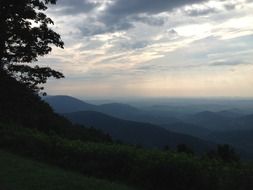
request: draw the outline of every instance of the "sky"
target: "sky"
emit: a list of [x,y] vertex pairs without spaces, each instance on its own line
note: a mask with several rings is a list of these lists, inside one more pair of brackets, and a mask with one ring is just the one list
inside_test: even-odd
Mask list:
[[56,80],[50,80],[46,86],[47,93],[51,95],[68,95],[80,97],[92,97],[96,98],[115,97],[253,97],[253,0],[135,0],[58,0],[57,5],[51,5],[46,13],[55,21],[53,29],[60,34],[65,44],[65,49],[53,48],[52,53],[40,59],[38,64],[51,67],[64,73],[66,79]]

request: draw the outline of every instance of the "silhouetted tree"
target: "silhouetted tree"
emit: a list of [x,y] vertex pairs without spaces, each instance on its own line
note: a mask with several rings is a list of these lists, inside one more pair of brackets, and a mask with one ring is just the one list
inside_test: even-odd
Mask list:
[[225,162],[239,162],[240,160],[240,158],[233,148],[229,145],[227,144],[223,144],[225,145],[219,145],[217,146],[217,150],[212,150],[207,153],[207,156],[212,159],[217,159],[221,160]]
[[171,150],[169,146],[170,145],[165,145],[167,146],[164,146],[163,150],[166,151],[167,151]]
[[218,145],[217,152],[219,156],[223,161],[228,162],[239,161],[239,157],[233,148],[227,144],[223,144],[225,145]]
[[194,154],[194,151],[189,147],[185,144],[178,144],[177,147],[177,152],[182,153],[190,154]]
[[0,70],[4,71],[9,75],[24,84],[35,92],[37,92],[44,88],[37,85],[45,83],[49,77],[60,78],[64,78],[63,74],[48,67],[31,66],[23,63],[31,63],[37,61],[38,56],[43,56],[49,53],[52,49],[49,45],[54,45],[63,49],[63,43],[58,34],[48,27],[54,22],[44,14],[48,4],[55,4],[57,0],[1,0],[0,3]]

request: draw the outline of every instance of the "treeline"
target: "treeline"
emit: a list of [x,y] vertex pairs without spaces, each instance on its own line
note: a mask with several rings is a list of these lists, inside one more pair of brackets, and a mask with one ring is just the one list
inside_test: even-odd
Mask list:
[[0,87],[1,91],[0,96],[0,121],[9,124],[14,124],[19,126],[28,128],[37,129],[47,134],[55,133],[65,138],[70,139],[79,139],[83,141],[87,141],[104,142],[111,141],[110,136],[105,134],[98,130],[91,128],[86,128],[82,126],[78,125],[74,125],[69,121],[65,118],[53,112],[52,108],[30,89],[23,84],[17,81],[13,78],[8,75],[4,71],[0,69]]
[[197,157],[191,154],[181,153],[170,151],[149,150],[127,145],[121,145],[113,143],[106,143],[84,142],[77,140],[71,140],[63,138],[55,134],[46,134],[35,129],[30,129],[11,126],[0,125],[0,147],[27,156],[65,168],[75,170],[86,175],[113,180],[119,180],[124,182],[141,188],[155,190],[157,189],[162,190],[168,189],[181,190],[227,190],[250,189],[252,187],[252,168],[236,162],[225,162],[221,160]]

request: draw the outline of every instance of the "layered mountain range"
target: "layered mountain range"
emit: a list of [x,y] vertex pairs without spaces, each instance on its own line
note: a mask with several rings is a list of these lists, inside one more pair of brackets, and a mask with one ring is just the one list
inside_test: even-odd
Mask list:
[[203,110],[199,112],[185,112],[183,109],[181,114],[177,114],[180,112],[180,107],[175,107],[175,113],[172,109],[160,111],[158,106],[152,107],[152,109],[145,108],[145,109],[135,107],[131,105],[119,103],[111,103],[98,105],[87,103],[74,97],[66,96],[51,96],[43,99],[50,104],[54,111],[63,115],[74,123],[81,124],[99,129],[109,134],[114,139],[127,143],[150,147],[162,148],[166,146],[173,148],[180,144],[186,144],[193,148],[197,153],[214,147],[216,143],[223,144],[229,144],[233,146],[245,157],[251,157],[253,154],[253,139],[251,138],[253,133],[253,115],[242,112],[238,109],[231,109],[215,111]]

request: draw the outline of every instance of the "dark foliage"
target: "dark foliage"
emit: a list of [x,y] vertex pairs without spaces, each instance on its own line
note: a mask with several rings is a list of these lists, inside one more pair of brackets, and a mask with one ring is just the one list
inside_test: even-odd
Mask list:
[[54,113],[48,104],[41,100],[39,96],[34,94],[32,90],[25,85],[19,82],[12,78],[4,72],[0,70],[0,87],[1,91],[0,96],[0,122],[5,123],[13,123],[24,127],[31,128],[35,128],[41,131],[48,133],[56,133],[64,137],[72,139],[80,139],[86,141],[110,141],[110,137],[95,129],[90,128],[86,128],[78,125],[74,125],[65,118]]
[[207,153],[207,156],[212,159],[216,159],[226,162],[238,162],[240,161],[240,157],[239,156],[231,146],[227,144],[223,144],[225,145],[219,145],[217,146],[217,150],[212,150]]
[[165,190],[169,189],[180,190],[247,190],[252,188],[252,177],[253,173],[252,166],[245,166],[235,163],[227,163],[214,159],[201,159],[192,155],[181,153],[176,153],[169,151],[148,150],[131,146],[103,143],[87,143],[77,140],[68,140],[61,137],[56,134],[47,135],[36,130],[30,129],[13,127],[0,125],[0,147],[46,162],[57,165],[61,167],[78,171],[86,175],[120,181],[148,189],[153,190]]
[[190,147],[189,147],[185,144],[178,144],[177,147],[177,152],[181,153],[192,154],[193,156],[194,152]]
[[24,63],[30,63],[36,61],[38,56],[43,56],[49,53],[53,49],[49,46],[52,44],[63,49],[63,43],[59,37],[61,36],[48,27],[54,22],[44,14],[48,4],[55,4],[57,0],[1,0],[0,3],[0,64],[0,70],[5,70],[5,72],[12,76],[35,92],[37,92],[44,88],[37,86],[46,82],[48,77],[62,78],[63,76],[61,73],[53,70],[48,67],[45,67],[22,65]]

